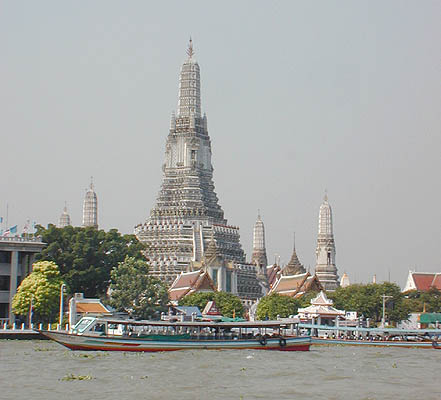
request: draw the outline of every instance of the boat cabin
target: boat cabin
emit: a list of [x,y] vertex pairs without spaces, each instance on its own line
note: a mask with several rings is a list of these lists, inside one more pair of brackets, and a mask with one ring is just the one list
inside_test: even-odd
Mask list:
[[237,322],[190,321],[177,322],[169,321],[147,321],[121,320],[91,317],[85,316],[71,329],[70,333],[76,335],[122,337],[131,338],[159,340],[162,338],[169,340],[174,338],[178,339],[212,340],[234,340],[251,339],[265,336],[269,337],[292,336],[298,334],[297,324],[292,322],[288,323],[279,321]]

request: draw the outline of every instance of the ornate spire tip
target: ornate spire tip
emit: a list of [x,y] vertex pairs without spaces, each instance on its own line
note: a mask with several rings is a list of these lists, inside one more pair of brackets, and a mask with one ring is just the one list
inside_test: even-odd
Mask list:
[[192,38],[190,37],[189,43],[187,51],[188,56],[190,57],[188,58],[192,58],[194,54],[193,46],[192,42]]

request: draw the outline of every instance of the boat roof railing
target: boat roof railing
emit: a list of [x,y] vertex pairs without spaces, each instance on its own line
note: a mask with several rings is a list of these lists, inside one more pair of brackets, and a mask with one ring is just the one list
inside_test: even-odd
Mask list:
[[380,333],[390,333],[402,335],[411,334],[417,334],[422,335],[426,333],[429,334],[441,334],[441,329],[412,329],[390,328],[375,328],[355,327],[337,326],[321,325],[305,323],[299,323],[298,327],[303,328],[310,329],[310,328],[314,329],[338,331],[355,331],[359,332]]
[[190,327],[210,327],[214,328],[218,327],[225,328],[279,328],[287,325],[291,325],[291,323],[284,321],[277,321],[273,320],[267,321],[250,321],[226,322],[204,321],[184,321],[182,322],[178,321],[174,322],[170,321],[159,321],[141,320],[123,319],[101,318],[94,318],[99,322],[106,322],[109,324],[117,324],[137,326],[160,326],[173,327],[177,326]]

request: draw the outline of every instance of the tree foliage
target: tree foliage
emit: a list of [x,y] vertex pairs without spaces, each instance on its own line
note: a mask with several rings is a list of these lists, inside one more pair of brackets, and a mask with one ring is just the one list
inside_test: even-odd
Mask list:
[[339,288],[334,292],[330,293],[329,296],[334,302],[336,308],[348,311],[355,311],[359,314],[374,321],[380,321],[382,317],[383,303],[382,295],[392,296],[386,302],[385,313],[386,317],[389,321],[396,322],[407,319],[409,314],[409,310],[404,300],[404,296],[401,292],[400,287],[393,283],[385,282],[381,284],[355,284],[343,288]]
[[431,288],[429,291],[425,292],[417,291],[417,290],[406,293],[404,301],[408,308],[410,312],[416,313],[425,311],[428,312],[441,312],[441,292],[435,288]]
[[15,314],[24,316],[29,314],[31,302],[33,307],[33,322],[51,322],[56,319],[57,314],[59,307],[60,288],[62,283],[58,266],[54,262],[44,261],[33,263],[33,272],[22,281],[12,302],[12,309]]
[[128,256],[138,259],[144,259],[142,254],[143,246],[134,235],[121,235],[115,228],[107,232],[90,227],[85,228],[68,226],[64,228],[58,228],[51,224],[46,228],[37,225],[37,233],[47,245],[37,257],[37,260],[53,261],[59,266],[62,278],[66,282],[69,293],[83,292],[86,297],[101,297],[106,291],[109,283],[111,270]]
[[258,320],[272,319],[276,319],[278,315],[283,318],[293,315],[297,314],[297,309],[302,306],[301,301],[288,296],[284,296],[277,293],[272,294],[268,295],[261,298],[257,306],[257,312],[256,316]]
[[221,292],[196,292],[189,295],[183,298],[179,301],[179,305],[188,306],[197,306],[202,311],[205,307],[208,301],[215,301],[217,307],[223,316],[230,317],[243,317],[244,312],[244,308],[242,303],[240,299],[232,293],[225,292],[219,291]]
[[135,258],[127,256],[124,261],[119,263],[111,272],[111,295],[109,304],[118,311],[124,311],[133,317],[139,319],[150,319],[159,316],[160,312],[165,312],[169,301],[167,288],[159,279],[149,274],[149,269],[146,262]]

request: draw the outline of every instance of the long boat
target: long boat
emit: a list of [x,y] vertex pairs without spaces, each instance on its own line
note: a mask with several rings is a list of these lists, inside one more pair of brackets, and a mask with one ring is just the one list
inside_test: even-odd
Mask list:
[[424,348],[428,349],[432,348],[432,341],[426,340],[420,340],[422,341],[414,340],[367,340],[349,339],[341,338],[337,339],[329,338],[313,337],[311,343],[314,345],[338,345],[361,346],[388,347],[415,348]]
[[190,349],[211,349],[215,350],[230,349],[274,350],[285,351],[308,351],[311,343],[311,336],[296,336],[294,326],[290,326],[280,321],[234,322],[190,321],[181,322],[159,321],[140,321],[90,317],[84,317],[69,331],[39,331],[45,336],[72,350],[89,350],[145,352],[172,351]]
[[441,351],[441,344],[436,341],[432,341],[432,347],[435,349],[440,349]]
[[441,329],[410,329],[388,328],[375,328],[339,326],[320,325],[305,323],[298,323],[298,329],[305,329],[311,332],[316,332],[312,337],[312,345],[340,345],[363,346],[388,347],[423,348],[437,348],[433,343],[435,338],[441,338]]

